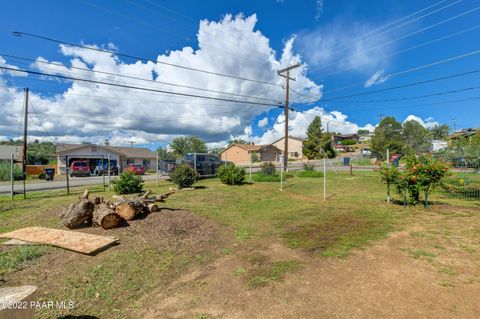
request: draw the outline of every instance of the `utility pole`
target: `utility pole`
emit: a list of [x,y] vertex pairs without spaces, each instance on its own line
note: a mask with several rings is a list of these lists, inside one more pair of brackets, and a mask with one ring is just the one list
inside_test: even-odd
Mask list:
[[295,79],[294,78],[290,78],[290,70],[300,67],[300,63],[296,64],[288,67],[277,71],[277,74],[285,78],[286,80],[286,85],[285,90],[286,88],[285,101],[285,142],[284,147],[283,170],[287,172],[288,166],[287,168],[288,160],[288,122],[289,100],[289,81],[291,80],[295,81]]
[[29,88],[25,88],[24,93],[25,91],[25,106],[24,123],[24,127],[23,148],[22,165],[23,179],[23,191],[24,199],[26,199],[26,189],[25,184],[26,176],[27,154],[27,148],[28,120],[28,112],[29,92]]
[[128,141],[131,145],[132,149],[133,147],[133,145],[137,142],[133,141]]

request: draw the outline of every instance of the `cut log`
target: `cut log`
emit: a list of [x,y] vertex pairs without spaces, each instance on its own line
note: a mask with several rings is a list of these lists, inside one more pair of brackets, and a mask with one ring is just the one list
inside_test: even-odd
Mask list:
[[148,204],[148,208],[150,212],[157,212],[159,209],[157,204],[151,203],[153,204]]
[[148,200],[148,197],[150,193],[150,191],[146,191],[140,198],[142,200]]
[[134,218],[138,215],[148,212],[148,208],[146,204],[142,201],[137,199],[131,199],[127,200],[123,200],[115,203],[116,209],[115,207],[115,212],[126,220],[128,221],[133,219]]
[[109,229],[119,227],[126,224],[126,220],[118,214],[105,203],[102,203],[94,207],[93,216],[93,226],[100,226],[104,229]]
[[155,197],[155,201],[158,202],[164,202],[165,199],[172,194],[176,193],[174,192],[176,191],[171,191],[163,194],[157,195]]
[[90,201],[88,199],[89,192],[86,190],[77,203],[71,204],[66,213],[62,216],[63,225],[69,228],[73,228],[81,226],[87,223],[91,223],[92,219],[93,212],[95,205]]

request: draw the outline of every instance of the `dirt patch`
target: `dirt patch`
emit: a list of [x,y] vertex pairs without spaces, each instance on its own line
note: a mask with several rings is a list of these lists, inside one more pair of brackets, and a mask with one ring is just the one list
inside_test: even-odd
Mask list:
[[6,274],[0,282],[0,286],[11,286],[27,284],[39,286],[41,300],[73,300],[78,307],[72,313],[50,310],[40,313],[40,318],[49,318],[68,314],[83,315],[90,313],[104,317],[118,317],[111,314],[114,309],[122,309],[126,311],[135,306],[136,301],[151,290],[165,286],[190,267],[208,261],[208,257],[218,244],[218,226],[212,221],[187,211],[163,209],[158,212],[150,214],[142,219],[130,221],[130,225],[123,228],[104,230],[100,228],[85,228],[78,231],[96,234],[114,236],[120,239],[119,244],[104,251],[95,256],[87,256],[56,248],[46,248],[45,254],[34,261],[22,265],[22,269]]
[[373,228],[379,226],[378,222],[355,216],[344,214],[329,217],[327,220],[317,223],[312,223],[304,225],[292,226],[287,226],[287,229],[283,237],[291,248],[300,248],[314,252],[322,252],[335,246],[347,236],[361,236],[365,234]]
[[[159,291],[145,298],[137,315],[146,318],[353,318],[480,318],[480,308],[477,297],[480,293],[480,261],[477,249],[480,245],[478,229],[479,221],[476,217],[446,218],[441,213],[427,213],[414,217],[408,230],[394,232],[386,239],[371,245],[365,250],[355,250],[346,259],[326,258],[298,249],[290,249],[273,240],[263,239],[252,248],[241,247],[204,268],[198,268],[171,284],[167,290]],[[283,272],[281,280],[268,280],[273,266],[278,261],[281,269],[285,260],[301,260],[301,268],[296,271]],[[249,270],[260,269],[260,285],[251,290],[244,284],[249,277]],[[352,227],[344,226],[327,238],[336,237],[337,233],[352,232]],[[466,250],[461,245],[468,241],[474,249]],[[472,230],[464,226],[466,222],[471,224]],[[429,246],[438,242],[437,248]]]

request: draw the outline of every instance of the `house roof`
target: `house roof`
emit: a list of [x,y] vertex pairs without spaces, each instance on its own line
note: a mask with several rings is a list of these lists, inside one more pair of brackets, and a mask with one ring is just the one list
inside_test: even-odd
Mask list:
[[246,144],[232,144],[220,152],[220,154],[224,152],[234,146],[237,146],[249,152],[254,151],[258,151],[263,149],[267,147],[271,147],[274,148],[280,152],[282,151],[278,149],[278,148],[271,144],[264,145]]
[[66,153],[70,151],[84,147],[92,146],[96,146],[99,148],[130,158],[156,158],[156,153],[147,148],[125,147],[90,144],[57,144],[56,150],[57,154],[61,154]]
[[[292,139],[297,140],[303,142],[307,139],[298,137],[291,136],[289,136],[289,139]],[[273,142],[272,144],[274,144],[284,139],[286,137],[283,137]]]
[[11,158],[11,154],[14,154],[14,159],[18,160],[19,159],[21,158],[23,150],[23,146],[2,145],[0,145],[0,146],[0,159],[3,160],[10,160]]

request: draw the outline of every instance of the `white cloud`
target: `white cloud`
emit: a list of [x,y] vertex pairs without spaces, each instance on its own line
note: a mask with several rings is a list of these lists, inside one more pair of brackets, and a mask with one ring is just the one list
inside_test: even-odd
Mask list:
[[383,83],[388,80],[388,76],[384,76],[384,70],[380,70],[378,71],[377,71],[365,82],[364,87],[367,88],[373,86],[371,85],[375,85]]
[[[274,107],[268,107],[180,97],[157,93],[92,84],[78,81],[69,81],[67,90],[62,93],[47,97],[31,92],[31,99],[40,119],[31,118],[31,138],[42,136],[47,129],[51,136],[61,142],[77,142],[86,141],[100,143],[108,137],[112,144],[127,145],[130,139],[139,143],[168,142],[176,136],[194,134],[210,143],[227,140],[232,136],[243,135],[250,136],[252,131],[244,132],[253,118]],[[264,35],[255,28],[257,21],[256,14],[247,17],[227,15],[220,21],[201,20],[198,32],[198,50],[188,47],[158,55],[157,59],[163,62],[282,84],[284,79],[275,74],[277,69],[298,62],[303,64],[291,74],[296,78],[293,88],[312,95],[321,96],[322,87],[306,77],[307,68],[299,55],[293,53],[294,37],[287,40],[279,59]],[[159,89],[217,97],[240,98],[216,93],[174,87],[163,84],[115,77],[71,68],[71,66],[159,81],[164,81],[251,96],[263,97],[280,101],[284,100],[284,89],[278,87],[220,77],[181,69],[158,63],[136,61],[124,61],[113,55],[81,48],[60,45],[60,52],[71,60],[67,64],[48,65],[46,57],[38,57],[34,67],[48,73],[67,74],[85,78]],[[17,134],[23,102],[23,92],[0,86],[0,132],[8,136]],[[105,47],[117,49],[112,43]]]
[[387,33],[382,34],[378,33],[374,36],[363,36],[376,28],[376,26],[356,21],[345,21],[341,19],[337,19],[332,23],[323,25],[314,30],[310,30],[299,33],[296,43],[296,48],[305,58],[311,67],[311,71],[314,71],[321,76],[325,76],[331,73],[348,70],[352,70],[364,74],[368,74],[372,72],[376,69],[383,68],[388,64],[389,60],[387,56],[392,49],[392,45],[385,45],[390,39]]
[[405,119],[402,124],[411,120],[413,120],[419,122],[423,127],[427,128],[431,128],[437,125],[439,125],[439,122],[435,121],[432,117],[429,117],[424,120],[417,116],[413,115],[408,115]]
[[[0,72],[0,74],[4,72],[8,74],[8,75],[20,77],[26,77],[27,75],[26,73],[18,72],[11,70],[3,70],[3,68]],[[0,56],[0,66],[11,68],[18,70],[19,69],[18,67],[14,65],[8,64],[4,58]]]
[[258,122],[257,126],[261,128],[261,127],[265,127],[268,126],[268,117],[266,117],[262,119],[258,121]]
[[[322,108],[318,106],[303,112],[291,112],[289,119],[289,135],[300,137],[305,137],[307,128],[313,120],[315,116],[320,116],[322,121],[322,126],[325,132],[328,126],[329,131],[344,134],[355,133],[360,129],[368,129],[373,132],[374,126],[370,124],[364,126],[360,126],[352,122],[348,121],[348,116],[338,111],[327,112]],[[272,128],[256,139],[261,144],[268,144],[284,136],[284,123],[285,119],[283,114],[280,114],[277,118]]]

